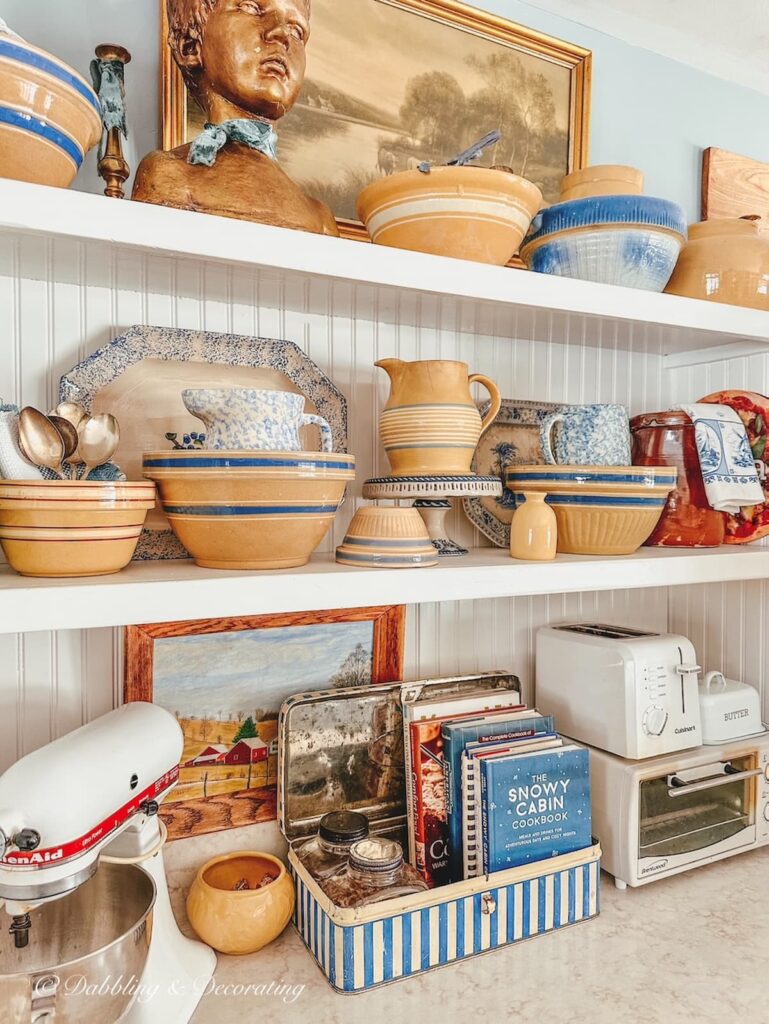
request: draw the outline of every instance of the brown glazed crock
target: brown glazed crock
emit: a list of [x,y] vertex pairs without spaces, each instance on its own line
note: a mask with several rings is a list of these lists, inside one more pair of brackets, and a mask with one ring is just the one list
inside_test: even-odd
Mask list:
[[681,411],[667,411],[642,414],[630,420],[632,440],[632,461],[635,466],[675,466],[678,470],[677,484],[669,496],[661,518],[645,544],[649,546],[716,547],[723,543],[725,531],[725,516],[711,508],[707,500],[696,446],[694,425],[688,415]]

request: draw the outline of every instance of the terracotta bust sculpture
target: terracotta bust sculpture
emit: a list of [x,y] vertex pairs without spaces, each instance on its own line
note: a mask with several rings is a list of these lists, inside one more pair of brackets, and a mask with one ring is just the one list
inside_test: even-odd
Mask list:
[[309,36],[310,0],[168,0],[169,45],[187,85],[208,116],[206,129],[195,141],[172,150],[149,153],[138,166],[133,192],[135,200],[333,235],[339,234],[332,213],[324,204],[306,195],[285,173],[275,160],[275,123],[294,106],[302,86],[306,63],[305,47]]

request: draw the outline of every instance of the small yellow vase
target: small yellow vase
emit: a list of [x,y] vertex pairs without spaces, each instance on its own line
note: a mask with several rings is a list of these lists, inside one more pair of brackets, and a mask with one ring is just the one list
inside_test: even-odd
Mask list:
[[557,543],[557,523],[554,511],[545,503],[546,493],[527,492],[523,495],[524,503],[518,507],[512,518],[510,538],[510,553],[513,558],[538,561],[555,559]]
[[[242,851],[211,859],[200,868],[187,897],[187,916],[194,930],[203,941],[221,953],[239,955],[256,952],[277,937],[285,928],[292,916],[295,902],[294,884],[281,861],[270,854]],[[257,885],[266,874],[274,875],[274,881],[261,888],[234,889],[238,882],[245,878],[250,886]]]

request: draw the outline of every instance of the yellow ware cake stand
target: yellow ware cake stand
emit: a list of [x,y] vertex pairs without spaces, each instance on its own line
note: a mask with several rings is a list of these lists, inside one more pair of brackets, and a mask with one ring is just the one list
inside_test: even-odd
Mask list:
[[417,508],[425,523],[432,543],[439,555],[445,557],[464,556],[469,552],[449,537],[446,528],[446,517],[451,508],[451,500],[464,497],[501,497],[504,490],[499,476],[480,476],[472,474],[450,476],[389,476],[369,479],[364,483],[363,496],[370,499],[413,500],[413,507]]

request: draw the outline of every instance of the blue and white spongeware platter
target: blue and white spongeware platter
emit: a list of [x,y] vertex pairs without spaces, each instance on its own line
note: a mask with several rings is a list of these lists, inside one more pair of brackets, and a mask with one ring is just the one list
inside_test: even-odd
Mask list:
[[666,286],[687,237],[687,224],[684,212],[678,204],[665,199],[637,195],[591,196],[556,204],[538,212],[521,247],[520,254],[529,271],[659,292]]
[[[318,365],[293,342],[206,331],[139,325],[131,327],[61,377],[60,400],[78,402],[90,412],[112,412],[121,424],[121,440],[115,459],[130,479],[141,479],[143,453],[174,448],[166,435],[174,432],[179,439],[200,429],[200,422],[186,410],[180,394],[185,387],[216,388],[227,387],[293,391],[305,395],[307,412],[315,412],[327,420],[331,428],[335,453],[347,453],[347,404],[344,396]],[[160,508],[150,513],[134,557],[139,560],[185,558],[187,553],[172,532]],[[303,447],[310,450],[319,448],[319,432],[315,426],[301,429]]]

